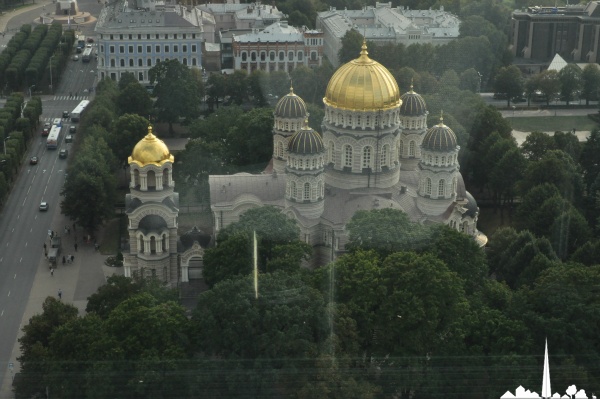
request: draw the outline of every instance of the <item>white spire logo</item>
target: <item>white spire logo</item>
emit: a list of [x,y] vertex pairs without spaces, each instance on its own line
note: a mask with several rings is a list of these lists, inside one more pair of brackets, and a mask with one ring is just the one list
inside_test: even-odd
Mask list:
[[546,338],[545,349],[544,366],[543,373],[543,377],[542,392],[541,397],[546,399],[552,397],[551,391],[550,372],[549,368],[549,364],[548,347],[547,340]]

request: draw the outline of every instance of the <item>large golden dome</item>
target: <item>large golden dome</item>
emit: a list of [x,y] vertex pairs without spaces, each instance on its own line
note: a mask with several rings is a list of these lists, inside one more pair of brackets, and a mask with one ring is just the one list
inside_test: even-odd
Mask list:
[[152,127],[148,126],[148,134],[141,140],[137,143],[133,150],[132,154],[128,159],[128,163],[136,163],[140,166],[144,166],[150,164],[154,164],[159,166],[167,162],[174,162],[174,158],[170,153],[168,148],[164,142],[155,136],[152,132]]
[[363,41],[362,49],[359,57],[340,67],[334,74],[330,80],[323,100],[326,105],[347,110],[360,111],[383,110],[398,107],[402,104],[399,87],[396,81],[389,71],[382,65],[368,57],[367,46]]

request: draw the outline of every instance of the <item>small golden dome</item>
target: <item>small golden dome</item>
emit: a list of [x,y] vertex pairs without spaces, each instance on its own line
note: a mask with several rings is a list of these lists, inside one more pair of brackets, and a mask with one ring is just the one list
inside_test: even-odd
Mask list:
[[366,42],[363,41],[362,49],[359,57],[340,67],[330,79],[323,102],[327,105],[338,108],[355,111],[384,110],[398,107],[402,104],[399,87],[396,81],[389,71],[382,65],[368,57]]
[[132,154],[128,159],[128,163],[136,163],[142,167],[149,164],[154,164],[159,166],[167,162],[174,162],[174,158],[170,153],[168,148],[164,142],[155,136],[152,132],[152,127],[148,126],[148,134],[141,140],[137,143],[132,152]]

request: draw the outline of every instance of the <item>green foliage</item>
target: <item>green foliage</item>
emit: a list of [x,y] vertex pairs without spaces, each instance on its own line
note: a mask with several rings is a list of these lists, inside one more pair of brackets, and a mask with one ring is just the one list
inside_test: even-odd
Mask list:
[[120,115],[129,114],[136,114],[147,118],[152,112],[153,103],[148,92],[138,81],[129,84],[122,89],[120,89],[117,103]]
[[581,74],[581,79],[582,87],[581,98],[584,98],[586,101],[586,106],[589,105],[589,101],[597,99],[600,89],[600,69],[599,69],[593,65],[589,64],[584,67],[584,68]]
[[341,47],[338,53],[338,57],[339,65],[342,65],[358,57],[361,50],[361,46],[363,42],[363,37],[357,30],[351,29],[346,32],[346,33],[341,40]]
[[183,65],[177,59],[170,59],[157,64],[149,70],[149,79],[151,84],[155,84],[153,95],[158,98],[155,103],[158,117],[163,120],[169,123],[169,131],[173,135],[173,124],[177,121],[179,117],[190,118],[198,117],[199,111],[199,107],[201,95],[203,91],[202,82],[195,79],[188,67]]
[[[119,164],[125,164],[135,145],[147,134],[150,123],[146,118],[138,114],[122,114],[116,121],[111,133],[108,135],[107,142]],[[127,86],[126,90],[131,86]]]
[[346,226],[348,233],[348,242],[345,248],[351,252],[359,250],[374,250],[383,257],[399,251],[407,251],[419,249],[425,246],[429,238],[429,232],[419,224],[411,222],[406,214],[400,210],[388,208],[367,211],[365,210],[360,210],[356,212]]
[[576,96],[582,87],[582,71],[577,65],[573,64],[568,64],[558,73],[558,77],[560,82],[560,95],[562,100],[566,101],[567,107],[570,102],[577,98]]
[[242,214],[239,221],[229,225],[219,233],[217,247],[209,249],[205,252],[203,274],[206,282],[211,286],[223,280],[239,275],[249,275],[253,269],[253,235],[256,231],[258,246],[258,267],[261,272],[272,272],[283,269],[290,271],[298,270],[302,261],[308,259],[312,249],[308,244],[299,241],[300,231],[294,220],[281,213],[279,209],[269,206],[257,208],[252,208]]
[[113,171],[117,163],[111,150],[103,139],[97,139],[93,137],[88,137],[79,149],[78,157],[74,159],[70,173],[61,192],[63,199],[61,203],[62,212],[83,227],[87,232],[92,233],[105,221],[113,216],[116,183]]

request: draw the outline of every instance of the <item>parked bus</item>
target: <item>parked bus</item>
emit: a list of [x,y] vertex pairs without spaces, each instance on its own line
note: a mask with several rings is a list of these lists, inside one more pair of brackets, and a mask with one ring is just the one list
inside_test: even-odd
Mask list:
[[85,110],[89,103],[89,100],[82,100],[75,108],[71,113],[71,121],[74,122],[79,122],[81,115]]
[[91,60],[92,54],[92,48],[90,47],[86,47],[83,52],[82,58],[82,62],[88,62]]
[[49,134],[47,138],[47,149],[57,149],[61,130],[61,126],[54,125],[51,129]]

